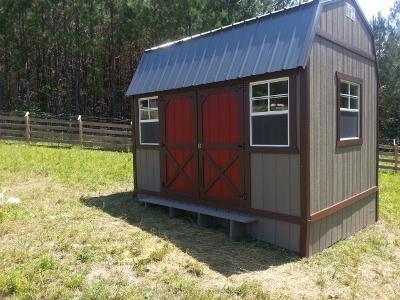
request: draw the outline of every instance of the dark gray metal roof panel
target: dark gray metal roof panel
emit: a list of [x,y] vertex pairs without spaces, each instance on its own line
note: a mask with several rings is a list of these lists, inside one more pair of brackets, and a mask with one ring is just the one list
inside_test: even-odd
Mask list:
[[126,95],[137,95],[194,86],[257,75],[292,69],[305,66],[313,38],[320,7],[318,0],[299,6],[256,18],[216,30],[162,46],[150,49],[145,52],[134,75]]

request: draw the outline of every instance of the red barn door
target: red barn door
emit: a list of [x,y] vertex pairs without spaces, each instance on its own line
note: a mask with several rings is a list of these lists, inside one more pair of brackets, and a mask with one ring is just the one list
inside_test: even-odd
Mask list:
[[243,108],[242,94],[239,88],[233,88],[231,89],[217,90],[200,93],[199,102],[199,131],[198,135],[199,161],[200,197],[214,203],[230,205],[241,205],[245,202],[244,185],[244,153],[243,124],[242,120]]
[[164,166],[163,183],[163,191],[168,194],[175,194],[192,195],[197,196],[198,192],[197,168],[197,139],[194,99],[194,94],[184,94],[171,96],[165,99],[162,110],[163,118],[163,146],[162,157]]

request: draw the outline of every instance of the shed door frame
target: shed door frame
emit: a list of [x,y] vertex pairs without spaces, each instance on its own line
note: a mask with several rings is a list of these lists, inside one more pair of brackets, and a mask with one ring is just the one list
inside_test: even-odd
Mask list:
[[[245,181],[246,168],[245,167],[245,156],[246,144],[244,130],[244,102],[243,85],[236,85],[232,86],[228,86],[208,89],[199,89],[197,100],[198,137],[199,183],[200,198],[208,203],[213,204],[222,205],[228,207],[244,207],[249,205],[249,199],[247,196]],[[238,126],[238,138],[239,140],[237,146],[237,160],[239,160],[239,168],[240,183],[238,191],[238,200],[234,201],[226,199],[217,198],[206,196],[203,187],[204,183],[202,181],[202,173],[204,165],[204,160],[207,159],[207,155],[204,150],[203,142],[202,138],[203,134],[202,113],[202,105],[209,96],[215,94],[229,91],[236,99],[238,107],[238,118],[237,122]],[[229,167],[229,163],[233,161],[229,161],[221,168],[219,168],[219,175],[226,184],[229,185],[229,179],[223,174]],[[222,149],[227,146],[225,144],[214,145]],[[214,164],[215,171],[219,167]]]
[[[197,115],[196,111],[197,107],[196,100],[196,92],[188,92],[186,93],[177,93],[166,96],[160,97],[160,115],[161,147],[161,190],[163,194],[175,197],[184,197],[184,199],[197,199],[199,194],[198,175],[199,172],[198,167],[197,134],[198,131],[197,126]],[[193,138],[190,157],[186,158],[182,163],[177,162],[171,155],[169,151],[169,147],[183,147],[187,149],[190,148],[187,144],[180,144],[168,145],[166,142],[166,107],[171,100],[181,98],[185,98],[191,101],[193,113],[192,114],[192,134]],[[191,161],[193,162],[193,171],[194,175],[193,182],[193,192],[189,193],[173,191],[167,187],[172,183],[167,174],[167,159],[172,160],[175,167],[176,174],[173,176],[182,176],[187,183],[190,184],[184,170],[185,166]]]

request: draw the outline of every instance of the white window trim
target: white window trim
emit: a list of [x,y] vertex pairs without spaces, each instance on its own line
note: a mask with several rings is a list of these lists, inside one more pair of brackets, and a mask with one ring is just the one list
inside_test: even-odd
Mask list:
[[[281,77],[283,78],[253,82],[250,83],[249,96],[249,107],[250,137],[250,147],[260,147],[283,148],[290,148],[290,81],[289,77]],[[253,139],[252,130],[253,118],[251,117],[258,116],[267,116],[270,115],[287,115],[288,125],[288,145],[269,145],[253,144]],[[288,97],[288,110],[282,111],[257,112],[253,112],[252,102],[256,100],[267,100],[269,105],[270,99],[282,98],[283,97]],[[280,82],[281,81],[287,81],[288,87],[288,94],[283,94],[270,96],[270,83]],[[252,91],[253,91],[252,87],[256,85],[264,84],[268,82],[268,96],[258,97],[252,97]]]
[[[358,114],[358,136],[356,137],[340,138],[340,141],[346,141],[357,140],[361,138],[361,128],[360,103],[361,99],[360,95],[361,91],[361,86],[360,84],[349,81],[343,80],[339,80],[339,85],[342,83],[346,83],[348,86],[348,90],[347,94],[340,93],[340,98],[342,97],[346,97],[348,101],[348,108],[344,108],[340,107],[340,112],[357,112]],[[358,88],[358,94],[357,96],[351,95],[350,91],[350,87],[351,85],[359,87]],[[352,109],[350,108],[351,104],[351,99],[357,99],[358,108],[356,109]],[[338,105],[341,105],[340,101]]]
[[[158,96],[153,96],[151,97],[147,97],[139,98],[137,103],[138,107],[139,125],[139,141],[140,145],[150,145],[148,146],[154,145],[158,145],[161,143],[144,143],[142,142],[141,131],[141,124],[144,123],[154,123],[159,122],[159,118],[157,119],[155,119],[141,120],[141,116],[140,111],[141,111],[140,106],[141,101],[145,100],[149,101],[153,99],[157,99],[158,101]],[[150,108],[150,106],[148,106],[148,111],[152,111],[151,110],[155,111],[159,111],[159,108]]]

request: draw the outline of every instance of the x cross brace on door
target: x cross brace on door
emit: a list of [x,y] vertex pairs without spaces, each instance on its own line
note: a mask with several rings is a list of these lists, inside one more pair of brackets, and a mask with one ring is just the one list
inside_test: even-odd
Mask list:
[[192,189],[193,190],[195,190],[193,183],[187,175],[184,169],[189,162],[193,159],[194,155],[193,151],[183,163],[182,166],[180,165],[167,149],[165,151],[168,157],[172,162],[174,165],[176,169],[176,171],[172,177],[170,178],[166,184],[166,187],[169,187],[175,180],[180,174]]
[[203,150],[201,150],[202,155],[203,155],[211,165],[214,170],[217,174],[207,185],[207,186],[202,189],[203,193],[206,193],[221,177],[224,182],[235,194],[240,195],[240,193],[235,186],[234,186],[229,178],[224,175],[225,171],[227,171],[239,157],[239,153],[238,152],[227,161],[222,168],[219,168],[219,167],[211,157]]

